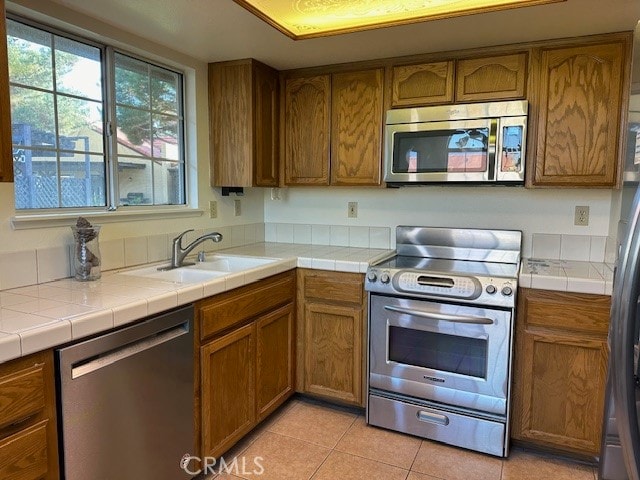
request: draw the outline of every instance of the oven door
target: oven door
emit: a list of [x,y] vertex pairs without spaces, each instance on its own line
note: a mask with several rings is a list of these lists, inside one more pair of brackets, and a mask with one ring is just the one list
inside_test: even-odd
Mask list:
[[512,336],[512,311],[464,306],[423,300],[407,299],[370,294],[370,313],[369,387],[455,406],[506,416],[509,383]]

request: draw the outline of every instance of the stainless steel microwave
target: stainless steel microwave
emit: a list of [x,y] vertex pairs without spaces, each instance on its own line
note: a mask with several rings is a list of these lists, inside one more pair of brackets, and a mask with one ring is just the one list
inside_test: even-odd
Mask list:
[[437,106],[389,110],[386,115],[385,132],[385,174],[384,179],[388,186],[436,183],[519,184],[524,183],[526,130],[528,105],[526,101],[499,102]]

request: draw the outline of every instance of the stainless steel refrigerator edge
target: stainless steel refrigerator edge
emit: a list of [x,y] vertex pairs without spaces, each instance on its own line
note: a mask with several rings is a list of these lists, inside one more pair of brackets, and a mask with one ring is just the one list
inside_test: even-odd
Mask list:
[[640,174],[640,23],[634,31],[634,46],[631,88],[624,157],[623,189],[614,200],[619,202],[620,215],[617,228],[618,256],[615,269],[609,337],[610,357],[602,446],[598,478],[602,480],[640,480],[640,428],[638,422],[638,409],[640,398],[640,391],[638,383],[638,334],[640,326],[640,313],[638,306],[640,291],[640,192],[639,184]]

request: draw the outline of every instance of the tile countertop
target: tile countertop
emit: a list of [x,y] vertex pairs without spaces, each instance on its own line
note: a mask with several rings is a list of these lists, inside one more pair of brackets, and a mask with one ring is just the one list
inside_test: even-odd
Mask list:
[[593,294],[611,295],[613,282],[613,265],[606,263],[579,261],[539,259],[523,259],[519,276],[519,287]]
[[393,250],[373,249],[349,247],[270,243],[260,243],[218,251],[208,255],[224,254],[276,258],[275,262],[259,267],[229,274],[199,283],[176,283],[121,274],[127,270],[137,269],[141,266],[116,271],[104,272],[101,279],[91,282],[79,282],[69,278],[42,284],[0,291],[0,363],[5,361],[59,345],[120,326],[157,313],[213,295],[298,267],[364,273],[370,263],[374,263],[392,254]]

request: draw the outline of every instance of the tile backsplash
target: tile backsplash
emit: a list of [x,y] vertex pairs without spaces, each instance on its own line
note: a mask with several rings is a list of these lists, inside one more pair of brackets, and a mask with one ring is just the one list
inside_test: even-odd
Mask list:
[[531,246],[531,258],[536,258],[556,260],[590,261],[593,262],[612,262],[613,260],[608,258],[607,245],[610,240],[608,237],[598,236],[564,235],[560,234],[533,234]]
[[308,244],[368,248],[388,249],[395,248],[395,229],[387,227],[354,226],[334,225],[298,224],[282,223],[266,223],[265,228],[265,241],[274,242]]
[[[223,241],[219,243],[205,241],[194,253],[201,250],[208,252],[265,241],[271,242],[386,249],[395,249],[395,229],[389,227],[275,223],[255,223],[243,225],[221,227],[215,230],[223,234]],[[0,290],[3,290],[47,282],[72,276],[73,269],[72,260],[73,251],[72,244],[34,250],[0,253]],[[612,263],[613,239],[608,237],[553,234],[534,234],[523,242],[523,257]],[[102,240],[100,244],[103,271],[168,260],[171,254],[172,241],[180,232],[175,233]],[[184,239],[184,245],[212,230],[208,229],[188,233]]]
[[[0,253],[0,290],[4,290],[47,282],[72,276],[73,268],[73,244],[61,246],[4,253]],[[180,232],[173,233],[105,240],[99,242],[102,264],[100,270],[104,271],[169,260],[170,256],[172,241]],[[206,241],[194,250],[194,254],[202,250],[207,252],[264,241],[264,223],[222,227],[215,230],[223,234],[223,240],[218,243]],[[184,236],[183,245],[187,244],[200,236],[215,229],[208,229],[191,232]]]

